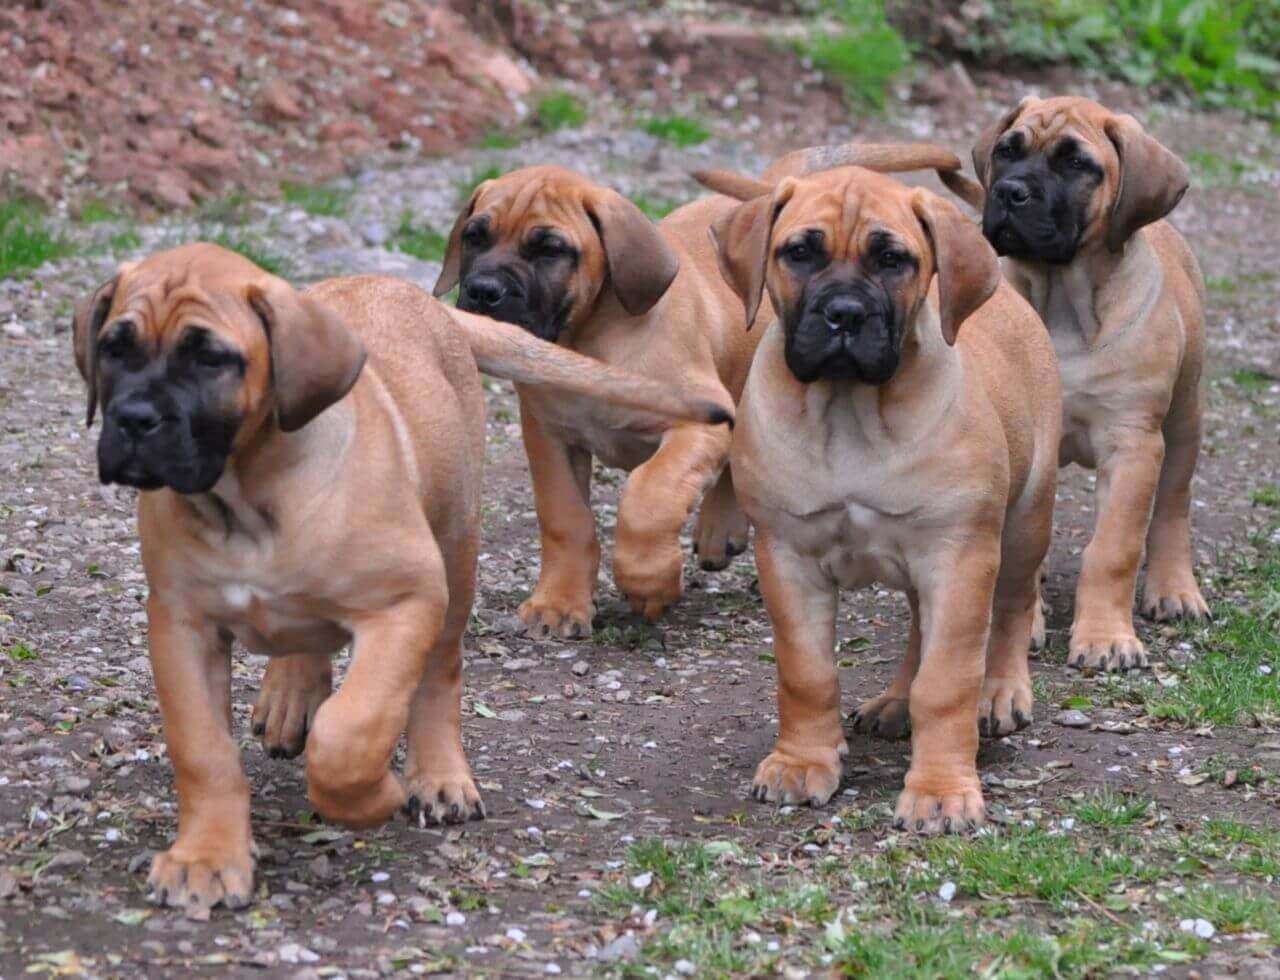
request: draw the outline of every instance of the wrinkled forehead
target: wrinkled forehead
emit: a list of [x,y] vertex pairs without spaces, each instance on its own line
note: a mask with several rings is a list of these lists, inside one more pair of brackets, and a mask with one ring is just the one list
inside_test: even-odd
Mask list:
[[823,231],[832,249],[839,253],[857,254],[874,238],[917,249],[924,246],[923,231],[911,204],[911,189],[879,174],[857,168],[843,168],[800,181],[793,196],[779,214],[775,227],[775,242],[781,242],[804,230],[815,229]]
[[247,285],[261,277],[261,273],[249,264],[221,261],[221,257],[190,255],[175,257],[163,254],[145,260],[122,275],[107,323],[128,319],[146,336],[160,340],[172,338],[187,326],[196,325],[247,343],[260,331],[247,300]]
[[583,207],[584,189],[581,183],[555,171],[519,173],[496,179],[484,188],[474,207],[474,215],[488,219],[499,234],[519,234],[529,229],[549,226],[566,229],[578,228],[590,222]]
[[1069,138],[1094,147],[1106,146],[1108,141],[1103,128],[1106,112],[1102,107],[1083,99],[1050,99],[1032,105],[1019,116],[1005,137],[1012,135],[1023,140],[1028,150],[1049,150]]

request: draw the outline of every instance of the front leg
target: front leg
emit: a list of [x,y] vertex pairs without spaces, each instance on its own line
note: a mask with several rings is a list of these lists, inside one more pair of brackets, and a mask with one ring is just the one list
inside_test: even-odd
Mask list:
[[1097,486],[1097,519],[1094,536],[1084,552],[1071,635],[1068,663],[1071,667],[1109,671],[1147,666],[1147,652],[1135,632],[1133,615],[1136,581],[1164,452],[1164,442],[1159,430],[1138,435],[1113,448],[1099,462]]
[[590,637],[594,612],[593,595],[598,575],[600,550],[589,500],[592,459],[587,451],[565,444],[546,431],[527,401],[521,396],[521,425],[532,481],[541,538],[541,564],[538,582],[533,594],[519,608],[518,614],[532,636]]
[[247,905],[252,895],[253,867],[249,788],[230,729],[230,645],[213,624],[194,612],[171,603],[154,590],[148,601],[149,649],[168,751],[174,767],[178,807],[178,834],[173,846],[153,859],[149,879],[152,902],[184,908],[192,915],[203,918],[218,903],[234,909]]
[[678,536],[689,514],[726,463],[732,437],[727,425],[686,425],[668,430],[655,454],[633,471],[624,488],[618,511],[614,572],[616,586],[629,599],[633,610],[653,622],[682,595],[683,558]]
[[896,827],[929,834],[975,828],[985,820],[985,808],[976,767],[978,743],[978,708],[983,682],[993,598],[1000,558],[998,528],[994,535],[981,535],[962,552],[933,557],[920,570],[921,664],[908,694],[912,737],[911,763],[895,811]]
[[352,662],[342,688],[320,706],[306,748],[308,798],[325,818],[350,827],[367,827],[386,820],[405,805],[408,795],[403,784],[390,768],[394,750],[408,719],[411,702],[442,630],[448,599],[443,570],[437,553],[433,568],[412,576],[423,585],[423,590],[389,608],[358,616],[353,623],[354,645]]
[[835,583],[819,571],[813,562],[800,557],[758,527],[756,549],[761,590],[774,632],[774,648],[778,677],[779,732],[774,750],[758,766],[751,791],[754,798],[768,802],[826,804],[839,786],[842,756],[848,753],[839,711],[839,682],[834,660],[835,626],[838,595]]

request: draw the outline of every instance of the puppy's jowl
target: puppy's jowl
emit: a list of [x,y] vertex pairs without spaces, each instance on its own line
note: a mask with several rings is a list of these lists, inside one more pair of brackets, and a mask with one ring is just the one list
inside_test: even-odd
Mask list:
[[[152,863],[150,882],[156,900],[201,912],[217,904],[244,905],[252,894],[250,795],[231,728],[230,653],[233,640],[272,657],[254,718],[274,754],[295,754],[305,746],[308,796],[324,817],[355,827],[381,822],[403,807],[422,820],[458,821],[485,813],[462,747],[460,720],[462,637],[472,604],[479,536],[485,405],[477,369],[588,399],[600,416],[648,434],[678,421],[727,417],[727,405],[703,402],[543,343],[514,327],[447,309],[412,285],[374,276],[330,280],[301,293],[229,251],[193,244],[125,267],[80,307],[73,326],[76,361],[89,386],[89,421],[100,406],[104,420],[97,453],[101,479],[141,488],[138,519],[148,585],[149,648],[178,797],[178,839]],[[354,657],[344,686],[331,696],[329,656],[350,642]],[[407,768],[402,777],[389,768],[396,743],[407,729]]]
[[1008,280],[1040,312],[1058,355],[1064,396],[1061,460],[1098,470],[1095,535],[1086,549],[1076,598],[1069,657],[1072,666],[1111,670],[1146,665],[1146,652],[1132,624],[1135,591],[1145,543],[1147,574],[1142,610],[1153,619],[1204,619],[1209,613],[1193,573],[1190,540],[1190,486],[1199,450],[1202,410],[1200,378],[1204,354],[1203,283],[1197,262],[1178,232],[1161,219],[1175,207],[1189,185],[1185,165],[1144,131],[1137,121],[1082,98],[1026,99],[988,129],[974,149],[974,164],[987,192],[982,231],[1003,257]]
[[760,583],[774,631],[779,687],[779,733],[774,751],[757,767],[753,794],[768,801],[825,803],[838,788],[845,751],[834,651],[838,590],[878,582],[907,592],[913,620],[903,665],[887,692],[857,709],[856,725],[890,736],[911,730],[912,760],[896,810],[897,823],[926,833],[974,827],[985,818],[976,764],[979,730],[1003,734],[1029,723],[1033,704],[1027,658],[1037,600],[1036,573],[1049,545],[1059,435],[1060,403],[1052,349],[1032,309],[1000,279],[996,256],[970,221],[951,202],[860,168],[841,168],[803,179],[787,178],[716,223],[714,230],[724,275],[744,300],[749,324],[766,288],[778,317],[763,336],[741,399],[731,457],[740,500],[756,529]]

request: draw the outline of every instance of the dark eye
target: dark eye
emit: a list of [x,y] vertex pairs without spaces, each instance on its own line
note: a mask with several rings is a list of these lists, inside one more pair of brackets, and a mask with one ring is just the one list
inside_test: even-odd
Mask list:
[[568,253],[570,249],[566,242],[557,237],[551,236],[540,238],[535,247],[537,252],[542,255],[552,257],[557,257]]
[[788,260],[795,263],[805,263],[811,260],[814,256],[814,252],[811,246],[803,242],[796,242],[787,246],[784,253]]
[[464,228],[461,238],[464,245],[475,248],[481,247],[487,242],[487,235],[483,226],[479,225],[472,225]]
[[997,146],[993,155],[999,159],[1011,159],[1017,154],[1012,143],[1005,143]]
[[889,270],[896,270],[906,263],[907,259],[906,254],[896,249],[886,249],[880,253],[878,260],[880,267]]
[[1089,169],[1090,161],[1084,155],[1076,154],[1069,159],[1069,164],[1072,169],[1081,170]]
[[192,359],[197,366],[210,370],[219,370],[237,364],[239,360],[239,356],[231,352],[209,347],[200,347],[192,352]]

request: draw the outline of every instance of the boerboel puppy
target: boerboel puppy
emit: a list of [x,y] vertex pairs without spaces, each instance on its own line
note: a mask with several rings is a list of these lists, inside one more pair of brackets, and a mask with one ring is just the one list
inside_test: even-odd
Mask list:
[[[138,519],[147,578],[150,657],[178,794],[178,840],[153,861],[149,880],[155,900],[202,913],[220,902],[234,908],[250,900],[253,869],[249,790],[231,728],[230,647],[234,637],[253,652],[281,657],[268,668],[280,692],[297,695],[296,735],[313,713],[305,741],[308,798],[324,817],[355,827],[375,824],[403,808],[421,820],[458,821],[484,813],[462,746],[460,720],[462,637],[474,596],[485,423],[479,369],[532,386],[546,384],[580,399],[621,428],[660,429],[675,420],[724,421],[732,406],[704,401],[542,343],[516,328],[448,309],[414,286],[380,276],[333,279],[300,292],[228,250],[196,243],[126,266],[82,304],[74,320],[75,357],[88,386],[88,422],[102,408],[98,461],[101,480],[140,488]],[[345,684],[329,697],[329,656],[350,642],[355,653]],[[403,778],[390,769],[393,750],[407,726],[408,760]]]
[[1188,172],[1182,161],[1145,132],[1137,120],[1082,98],[1024,99],[984,133],[972,152],[977,173],[987,191],[982,231],[1003,257],[1006,278],[1040,313],[1057,352],[1064,394],[1061,464],[1075,463],[1098,470],[1095,534],[1084,552],[1070,641],[1069,664],[1082,668],[1112,670],[1146,666],[1146,652],[1134,629],[1133,608],[1145,537],[1147,574],[1142,610],[1150,618],[1203,620],[1210,614],[1194,576],[1190,543],[1190,487],[1199,452],[1202,412],[1201,374],[1204,355],[1204,287],[1197,261],[1178,232],[1163,220],[1188,190]]
[[976,762],[980,725],[998,735],[1026,725],[1033,711],[1027,659],[1037,595],[1037,571],[1050,543],[1061,398],[1052,348],[1032,308],[1001,280],[996,254],[955,204],[861,168],[844,167],[799,179],[785,178],[712,224],[722,272],[745,303],[747,324],[754,322],[766,288],[777,317],[763,335],[740,400],[731,457],[737,494],[755,529],[760,585],[773,626],[779,685],[779,731],[776,746],[755,771],[753,795],[762,800],[821,805],[837,790],[847,744],[842,731],[838,677],[833,660],[838,590],[878,583],[905,591],[913,615],[906,656],[889,690],[857,709],[858,726],[889,734],[911,727],[912,759],[896,809],[896,825],[927,833],[973,828],[985,818]]
[[[455,222],[435,292],[439,296],[460,285],[458,307],[517,324],[537,336],[717,402],[732,402],[740,394],[760,331],[741,330],[741,303],[720,277],[707,227],[737,205],[725,197],[704,198],[678,209],[655,226],[630,200],[575,173],[549,165],[523,169],[480,184]],[[575,397],[518,386],[523,430],[541,536],[541,566],[537,587],[518,613],[533,635],[590,635],[601,552],[589,499],[592,459],[629,472],[617,514],[614,579],[634,610],[652,621],[683,594],[683,559],[679,535],[691,510],[701,501],[693,545],[704,569],[721,569],[747,545],[749,527],[735,499],[728,457],[731,434],[728,426],[692,423],[649,434],[618,430]],[[909,145],[847,148],[854,161],[889,169],[961,165],[955,156],[937,147]]]

